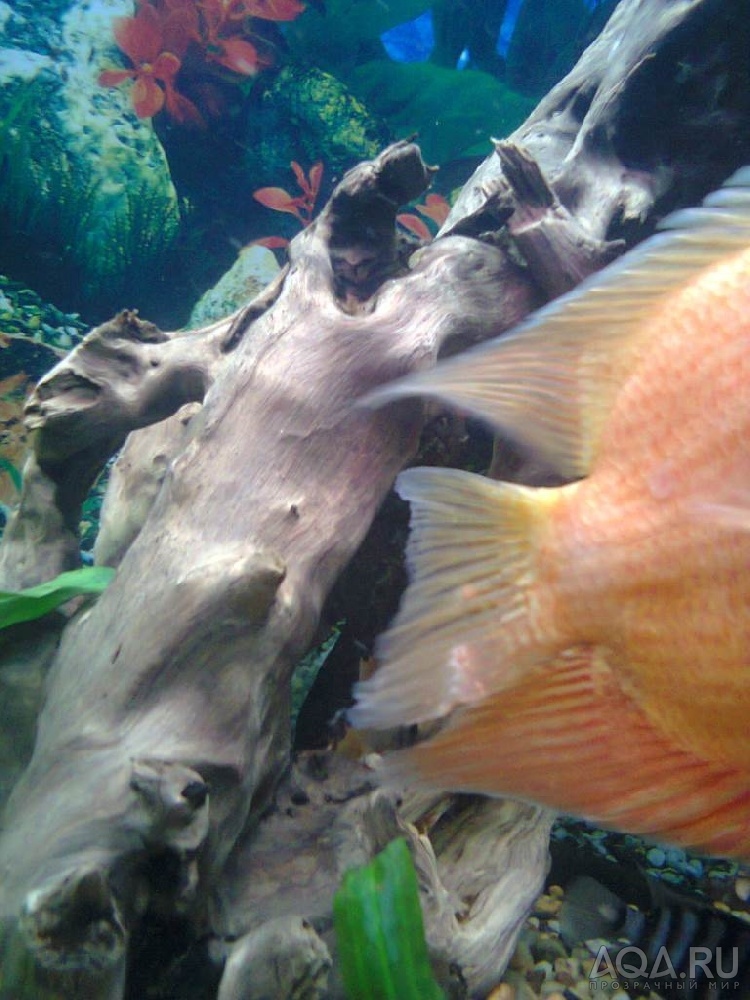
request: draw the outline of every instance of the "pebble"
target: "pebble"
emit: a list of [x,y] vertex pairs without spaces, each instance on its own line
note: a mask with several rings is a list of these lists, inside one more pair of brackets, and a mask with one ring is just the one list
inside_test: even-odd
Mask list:
[[554,962],[559,959],[566,958],[568,953],[566,948],[559,936],[542,932],[531,947],[532,953],[537,962]]
[[532,969],[527,972],[527,980],[532,984],[537,984],[538,989],[544,981],[553,977],[553,967],[550,961],[543,960],[536,962]]
[[509,968],[514,969],[523,969],[531,967],[535,961],[531,951],[531,946],[535,939],[535,935],[527,926],[521,932],[513,955],[510,960]]
[[[490,994],[487,1000],[590,1000],[594,997],[604,1000],[624,999],[631,1000],[669,1000],[670,992],[652,993],[647,998],[641,994],[623,991],[621,984],[605,976],[595,981],[588,979],[601,946],[610,943],[601,939],[591,940],[567,950],[559,935],[559,911],[564,898],[564,889],[552,884],[539,896],[519,938],[515,953],[501,984]],[[677,848],[644,845],[641,857],[651,868],[658,869],[658,878],[663,882],[674,881],[681,885],[692,879],[712,882],[713,888],[725,886],[727,898],[731,897],[735,908],[750,900],[750,867],[742,868],[734,862],[722,861],[708,863]],[[732,913],[750,923],[750,914],[736,911],[723,899],[715,899],[712,892],[711,897],[714,908],[721,913]],[[587,831],[587,840],[605,844],[601,837]]]
[[524,978],[522,973],[510,971],[506,973],[504,985],[511,986],[514,991],[514,1000],[538,1000],[539,995]]
[[676,868],[681,868],[685,866],[687,858],[686,853],[683,849],[670,847],[666,851],[666,860],[669,865]]
[[646,855],[646,858],[649,863],[655,867],[659,868],[663,867],[667,859],[666,853],[662,848],[654,847],[649,850]]
[[516,991],[514,987],[507,983],[501,983],[498,987],[494,988],[488,996],[486,1000],[516,1000]]
[[559,957],[553,963],[553,967],[556,980],[566,986],[572,986],[576,981],[578,975],[574,971],[573,961],[567,957]]
[[554,896],[550,893],[539,897],[534,906],[534,915],[543,918],[550,918],[558,915],[562,904],[562,897]]
[[698,858],[692,858],[687,861],[685,865],[685,870],[692,876],[698,878],[702,877],[704,870],[704,863]]
[[0,276],[0,321],[3,327],[2,332],[6,336],[27,338],[37,343],[44,343],[53,348],[68,350],[81,340],[87,328],[76,313],[66,314],[52,305],[45,302],[33,291],[1,274]]

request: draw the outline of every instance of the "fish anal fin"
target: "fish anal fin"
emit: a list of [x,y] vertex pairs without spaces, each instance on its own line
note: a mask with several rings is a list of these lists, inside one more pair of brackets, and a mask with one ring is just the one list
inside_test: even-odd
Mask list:
[[436,737],[396,755],[386,764],[392,778],[416,780],[441,789],[477,792],[532,801],[560,811],[585,818],[602,826],[635,833],[721,855],[750,856],[750,774],[722,763],[707,761],[674,744],[657,730],[642,710],[622,693],[602,650],[581,647],[568,652],[511,687],[461,711]]
[[396,488],[412,505],[407,561],[412,580],[392,625],[376,644],[377,671],[354,690],[358,701],[349,714],[355,725],[380,728],[413,723],[445,715],[458,705],[475,702],[519,679],[526,671],[570,644],[557,635],[553,613],[554,594],[538,592],[540,554],[550,515],[566,491],[534,489],[495,482],[484,477],[452,469],[416,468],[401,474]]

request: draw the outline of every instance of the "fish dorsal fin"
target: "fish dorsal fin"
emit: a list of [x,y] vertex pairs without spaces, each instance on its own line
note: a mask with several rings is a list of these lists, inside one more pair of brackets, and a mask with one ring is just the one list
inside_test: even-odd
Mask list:
[[424,395],[438,398],[481,417],[530,446],[565,477],[576,478],[587,474],[597,453],[602,431],[618,392],[639,356],[648,322],[666,297],[678,291],[705,268],[750,246],[750,166],[739,171],[697,208],[678,211],[667,217],[656,234],[606,268],[529,317],[513,331],[425,371],[385,386],[364,398],[367,404],[379,405],[403,396]]

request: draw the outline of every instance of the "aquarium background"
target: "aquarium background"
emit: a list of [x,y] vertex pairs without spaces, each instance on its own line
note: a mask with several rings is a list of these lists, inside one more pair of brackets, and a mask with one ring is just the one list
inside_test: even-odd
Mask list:
[[[549,86],[567,71],[614,6],[613,0],[444,0],[436,5],[417,0],[282,0],[246,6],[264,15],[230,19],[219,0],[198,4],[192,0],[17,0],[0,3],[0,325],[0,405],[3,411],[0,498],[4,513],[19,495],[19,464],[26,441],[19,411],[29,386],[90,328],[124,307],[135,307],[165,330],[200,324],[229,312],[270,281],[285,258],[285,243],[314,216],[345,171],[396,139],[416,135],[427,161],[439,167],[428,202],[401,214],[403,233],[414,239],[430,239],[446,215],[452,196],[491,149],[491,137],[502,137],[523,121]],[[91,549],[94,517],[84,525],[84,549]]]

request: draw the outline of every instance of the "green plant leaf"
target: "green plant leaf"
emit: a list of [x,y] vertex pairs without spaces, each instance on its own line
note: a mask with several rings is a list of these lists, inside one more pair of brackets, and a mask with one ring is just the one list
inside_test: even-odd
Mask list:
[[348,997],[352,1000],[444,1000],[444,993],[434,979],[426,946],[416,873],[406,841],[401,837],[390,844],[366,866],[346,872],[334,900],[333,912],[342,976]]
[[8,475],[12,482],[15,489],[20,493],[22,486],[22,476],[18,469],[7,459],[1,456],[0,457],[0,471],[4,471]]
[[0,628],[4,628],[18,623],[38,618],[74,597],[84,594],[97,594],[102,592],[112,580],[116,570],[109,567],[87,567],[63,573],[45,583],[17,592],[0,591]]
[[339,621],[333,627],[326,640],[306,654],[297,664],[294,670],[291,683],[292,705],[292,727],[294,731],[302,705],[310,692],[318,674],[339,640],[344,621]]

